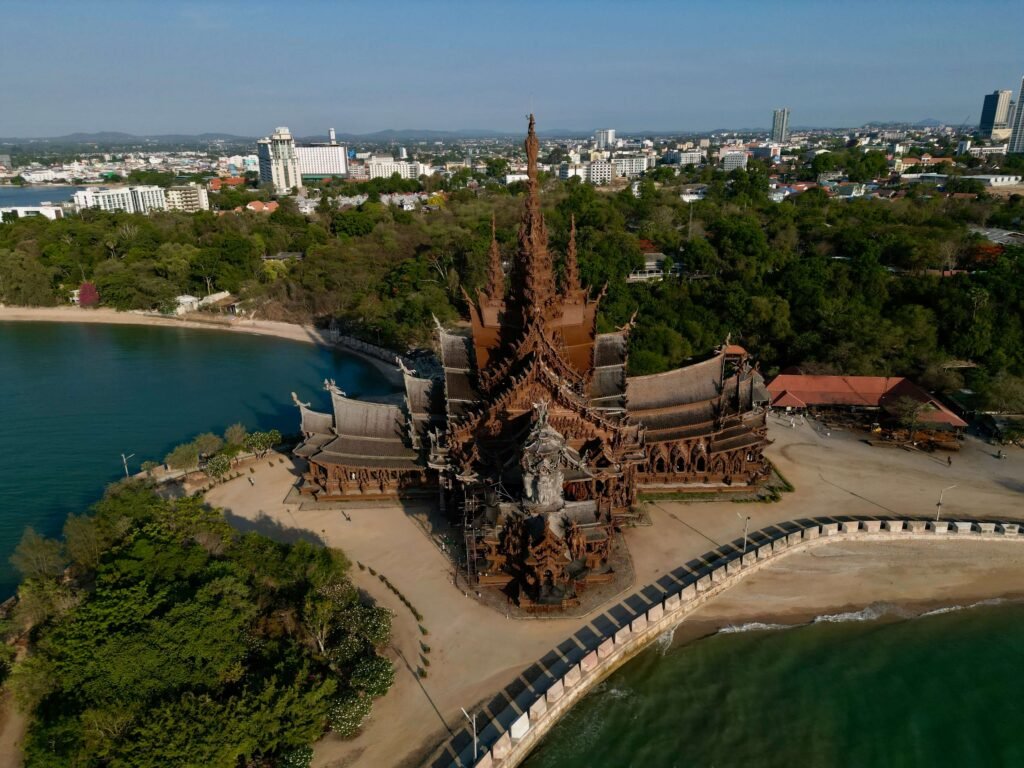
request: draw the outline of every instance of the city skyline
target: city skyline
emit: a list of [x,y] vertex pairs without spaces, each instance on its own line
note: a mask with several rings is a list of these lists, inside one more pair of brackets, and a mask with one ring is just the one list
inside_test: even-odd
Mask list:
[[[623,8],[606,3],[564,2],[553,8],[529,1],[515,7],[397,3],[385,20],[368,8],[299,1],[285,12],[266,2],[183,3],[152,7],[112,1],[87,7],[58,0],[44,5],[17,1],[5,7],[5,44],[0,53],[0,67],[32,74],[0,83],[0,137],[46,137],[78,132],[120,131],[140,135],[215,132],[258,137],[284,121],[299,136],[318,134],[331,124],[347,135],[392,130],[483,130],[513,133],[526,111],[541,113],[550,129],[579,130],[613,127],[622,132],[702,132],[717,129],[770,129],[771,110],[784,102],[793,110],[793,126],[854,127],[870,122],[913,122],[924,119],[977,125],[983,94],[1014,87],[1024,68],[1013,33],[1024,21],[1024,7],[997,0],[958,20],[957,37],[950,37],[946,10],[958,9],[951,3],[868,4],[854,18],[840,9],[796,1],[782,11],[744,2],[724,12],[705,2],[681,7],[655,0]],[[979,38],[986,39],[986,57],[978,58],[971,50]],[[943,39],[941,58],[934,47]]]

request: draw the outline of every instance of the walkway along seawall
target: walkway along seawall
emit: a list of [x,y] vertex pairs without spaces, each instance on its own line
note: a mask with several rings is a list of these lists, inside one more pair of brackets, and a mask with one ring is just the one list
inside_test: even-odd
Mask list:
[[532,666],[486,705],[477,722],[478,741],[475,758],[472,732],[467,726],[458,731],[427,760],[428,768],[512,768],[520,764],[565,713],[598,684],[663,633],[676,627],[692,612],[748,576],[790,554],[834,542],[868,541],[1024,541],[1024,523],[964,520],[950,522],[921,519],[869,517],[843,517],[785,522],[752,532],[745,552],[734,544],[721,547],[677,569],[597,617]]

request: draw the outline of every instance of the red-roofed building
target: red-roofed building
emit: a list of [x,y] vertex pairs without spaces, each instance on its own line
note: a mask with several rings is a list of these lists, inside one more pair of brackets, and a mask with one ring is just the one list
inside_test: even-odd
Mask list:
[[272,201],[265,203],[258,201],[251,201],[245,206],[247,211],[270,214],[278,209],[279,205],[276,201]]
[[208,187],[210,191],[219,192],[223,187],[233,188],[244,187],[247,181],[241,177],[232,177],[218,178],[212,178],[208,183]]
[[922,424],[955,428],[965,428],[967,423],[929,393],[905,377],[836,376],[824,375],[780,374],[767,385],[772,407],[789,409],[824,408],[886,410],[899,398],[910,398],[928,406],[918,418]]

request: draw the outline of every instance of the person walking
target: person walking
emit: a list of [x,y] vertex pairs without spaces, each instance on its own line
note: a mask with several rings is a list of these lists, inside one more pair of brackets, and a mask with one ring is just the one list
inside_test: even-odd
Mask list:
[[947,464],[950,468],[952,465],[952,460],[951,456],[947,456]]

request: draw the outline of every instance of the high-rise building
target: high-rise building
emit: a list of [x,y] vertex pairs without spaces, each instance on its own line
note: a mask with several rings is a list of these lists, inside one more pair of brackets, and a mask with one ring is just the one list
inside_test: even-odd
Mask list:
[[1012,120],[1010,137],[1007,151],[1010,153],[1024,153],[1024,77],[1022,77],[1021,91],[1016,102],[1016,108],[1012,110]]
[[785,107],[773,111],[773,117],[771,137],[771,141],[777,143],[783,143],[788,140],[789,132],[789,121],[790,113],[789,108]]
[[1010,109],[1012,102],[1012,90],[998,90],[985,96],[979,126],[979,132],[983,138],[1007,138],[1003,134],[1008,130],[1010,122]]
[[287,194],[297,187],[301,187],[301,176],[299,172],[294,139],[287,127],[278,127],[271,136],[257,140],[257,152],[259,163],[260,182],[273,184],[276,194]]
[[595,143],[598,150],[609,149],[615,147],[616,137],[615,129],[605,129],[603,130],[598,130],[595,134]]

